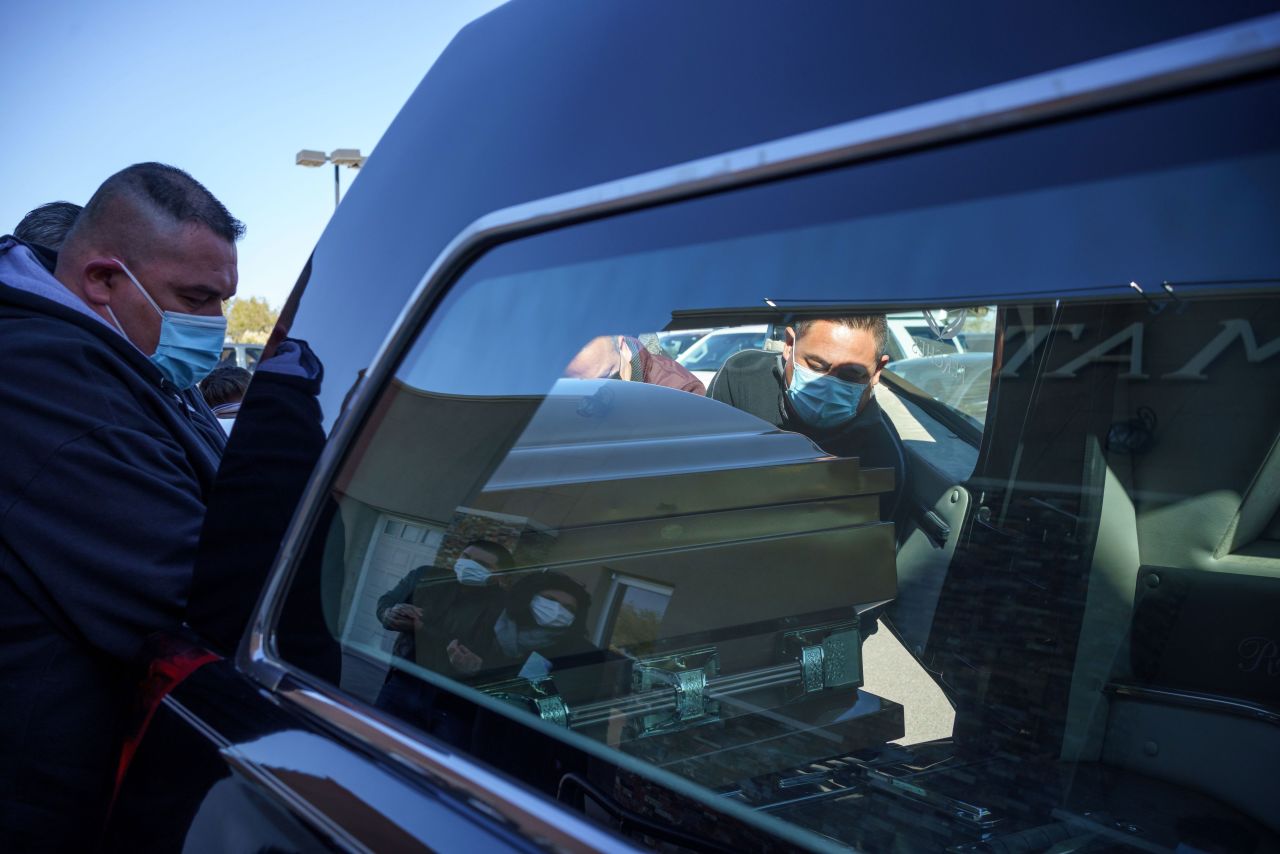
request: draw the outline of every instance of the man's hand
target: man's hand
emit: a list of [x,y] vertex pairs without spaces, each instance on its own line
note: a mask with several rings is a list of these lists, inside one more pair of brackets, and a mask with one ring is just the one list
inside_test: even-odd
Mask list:
[[387,629],[398,631],[411,631],[421,626],[422,609],[406,603],[391,606],[383,613],[382,622]]
[[471,651],[455,638],[446,648],[450,663],[456,670],[465,675],[470,675],[479,671],[483,664],[482,658]]

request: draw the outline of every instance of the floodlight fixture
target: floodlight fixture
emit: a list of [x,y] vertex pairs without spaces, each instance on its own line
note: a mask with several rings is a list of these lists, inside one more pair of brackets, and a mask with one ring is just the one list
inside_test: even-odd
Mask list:
[[307,167],[319,167],[331,162],[334,167],[334,201],[336,210],[340,197],[340,167],[345,166],[356,170],[364,164],[366,157],[362,155],[359,149],[344,148],[333,150],[330,154],[317,150],[305,149],[298,152],[295,157],[295,165]]
[[359,149],[336,149],[329,154],[329,161],[338,166],[346,166],[352,168],[360,168],[364,163],[366,158],[362,156]]
[[329,159],[323,151],[305,149],[300,151],[296,154],[295,163],[296,165],[308,167],[319,167],[324,165]]

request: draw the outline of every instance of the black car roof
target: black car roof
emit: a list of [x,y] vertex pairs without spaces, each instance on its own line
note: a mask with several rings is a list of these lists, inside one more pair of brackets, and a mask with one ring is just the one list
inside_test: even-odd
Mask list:
[[[1277,3],[1258,0],[1035,3],[864,3],[622,2],[515,0],[466,26],[427,74],[373,153],[317,245],[311,278],[293,333],[310,341],[333,375],[350,377],[371,359],[412,291],[437,255],[467,224],[497,209],[1139,47],[1274,11]],[[325,388],[326,410],[330,418],[347,385]]]

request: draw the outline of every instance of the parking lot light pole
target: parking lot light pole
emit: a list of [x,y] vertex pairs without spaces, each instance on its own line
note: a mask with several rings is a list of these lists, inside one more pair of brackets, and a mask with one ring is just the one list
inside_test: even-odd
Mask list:
[[296,165],[314,168],[322,166],[326,163],[332,163],[334,167],[334,175],[335,211],[339,202],[340,196],[340,167],[344,166],[354,169],[358,169],[364,164],[366,157],[361,154],[359,149],[337,149],[326,155],[323,151],[305,149],[298,152],[295,158]]

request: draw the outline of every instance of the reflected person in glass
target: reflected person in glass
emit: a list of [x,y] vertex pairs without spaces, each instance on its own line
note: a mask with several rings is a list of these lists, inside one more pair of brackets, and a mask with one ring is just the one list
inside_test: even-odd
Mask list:
[[474,540],[461,550],[451,569],[425,565],[409,572],[398,584],[378,599],[376,613],[383,626],[398,633],[393,649],[393,655],[441,673],[450,673],[452,669],[446,649],[452,641],[473,642],[479,626],[490,626],[503,607],[504,598],[497,581],[498,576],[513,565],[511,555],[501,544],[487,540]]
[[493,622],[491,630],[478,642],[468,645],[455,641],[448,646],[450,661],[455,670],[469,675],[509,668],[519,668],[518,675],[528,678],[539,678],[550,674],[557,660],[596,651],[585,636],[584,627],[591,600],[585,587],[562,573],[543,571],[525,577],[512,585],[505,598],[505,606]]
[[628,336],[598,336],[589,341],[571,361],[565,370],[565,376],[582,379],[615,379],[659,385],[701,395],[707,393],[703,383],[684,367],[661,351],[661,347],[655,344],[653,351],[638,339]]

